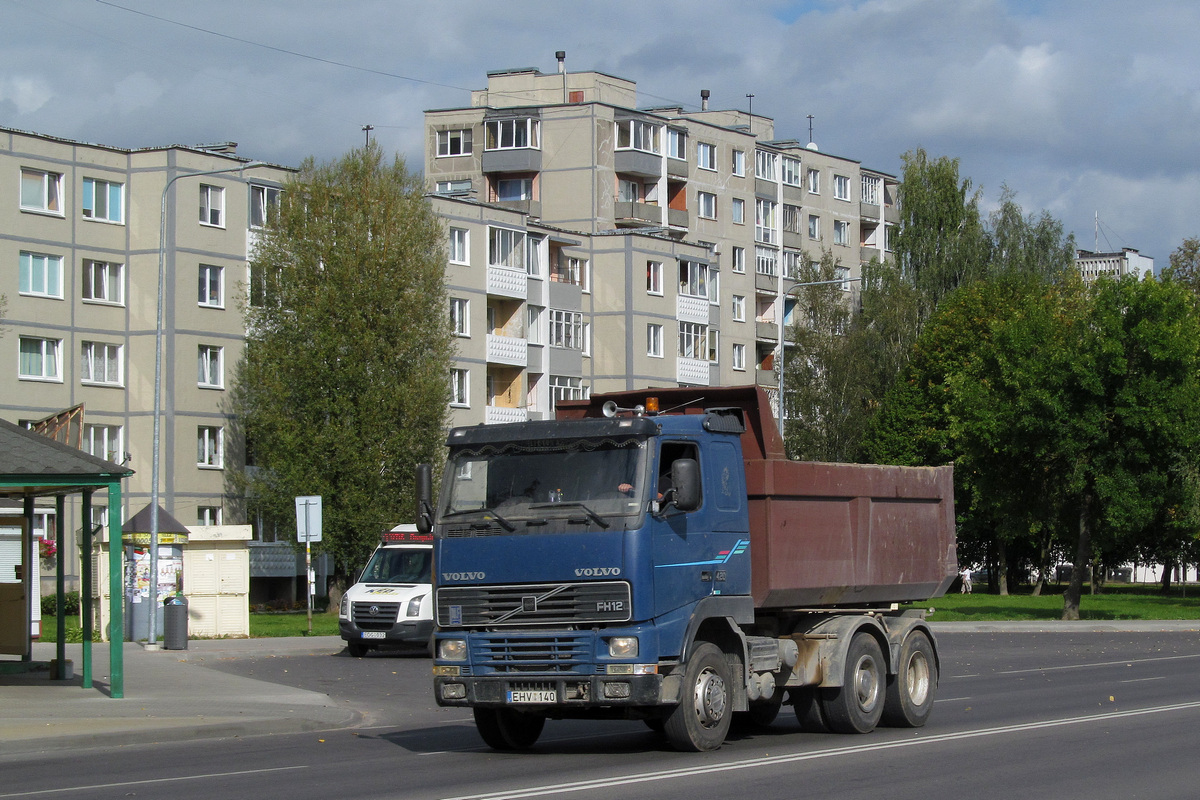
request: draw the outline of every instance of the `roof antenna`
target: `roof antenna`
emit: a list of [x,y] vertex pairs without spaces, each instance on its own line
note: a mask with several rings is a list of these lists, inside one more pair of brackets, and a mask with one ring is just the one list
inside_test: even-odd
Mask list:
[[753,136],[753,99],[755,95],[753,93],[749,93],[745,95],[749,101],[749,108],[748,113],[750,120],[750,124],[749,131]]
[[809,140],[806,149],[816,151],[818,148],[813,139],[813,127],[814,115],[807,115],[809,131]]
[[364,131],[366,139],[365,146],[369,146],[370,140],[370,132],[374,130],[374,126],[367,124],[362,126],[362,130]]

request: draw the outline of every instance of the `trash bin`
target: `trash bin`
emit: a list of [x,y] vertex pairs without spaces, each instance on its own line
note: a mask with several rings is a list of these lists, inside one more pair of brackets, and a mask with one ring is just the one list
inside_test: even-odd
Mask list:
[[186,650],[188,645],[188,605],[186,597],[179,595],[171,595],[164,600],[164,619],[163,648],[170,650]]

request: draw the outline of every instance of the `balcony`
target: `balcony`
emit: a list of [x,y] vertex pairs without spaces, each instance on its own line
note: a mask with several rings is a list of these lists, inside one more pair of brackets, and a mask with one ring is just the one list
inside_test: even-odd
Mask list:
[[542,150],[533,148],[517,148],[511,149],[485,150],[482,156],[481,166],[483,173],[530,172],[540,172],[542,168]]
[[706,386],[710,384],[710,363],[706,360],[677,357],[677,382],[681,384],[700,385]]
[[779,338],[779,329],[778,325],[775,321],[761,320],[756,320],[756,337],[759,341],[778,342]]
[[667,173],[670,177],[682,180],[688,179],[689,166],[687,161],[673,158],[667,158]]
[[860,202],[860,219],[878,222],[880,218],[880,207],[876,204],[872,204],[864,202]]
[[525,199],[523,200],[499,200],[495,201],[498,206],[515,211],[523,213],[535,218],[541,219],[541,201]]
[[687,228],[689,225],[689,213],[687,209],[674,209],[672,208],[668,210],[668,222],[669,226],[679,228]]
[[505,267],[489,266],[487,272],[487,293],[494,295],[508,297],[524,300],[528,295],[528,277],[526,271],[510,269]]
[[689,322],[708,325],[710,321],[709,302],[707,298],[694,297],[680,294],[677,298],[677,320],[685,322]]
[[614,205],[614,214],[615,220],[618,224],[656,226],[662,226],[662,211],[660,206],[653,204],[631,201],[617,201]]
[[526,409],[522,408],[512,408],[499,406],[487,405],[485,411],[485,424],[502,424],[518,422],[524,422],[528,420],[528,415]]
[[773,369],[756,369],[757,386],[772,388],[777,387],[778,383],[777,375]]
[[647,178],[659,178],[662,174],[662,168],[663,156],[638,150],[628,149],[630,150],[617,150],[614,154],[614,168],[616,172],[629,174]]
[[528,342],[523,338],[493,334],[487,334],[487,362],[522,367],[528,366]]

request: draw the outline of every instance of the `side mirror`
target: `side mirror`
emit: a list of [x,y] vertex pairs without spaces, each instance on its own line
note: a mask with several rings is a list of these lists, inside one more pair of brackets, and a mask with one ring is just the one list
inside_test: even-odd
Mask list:
[[695,459],[680,458],[674,461],[671,468],[671,478],[674,494],[674,503],[677,508],[685,512],[693,511],[699,508],[701,503],[701,487],[699,465]]
[[426,534],[430,533],[433,528],[432,487],[432,469],[430,464],[419,464],[416,468],[415,480],[417,499],[417,513],[416,526],[419,533]]

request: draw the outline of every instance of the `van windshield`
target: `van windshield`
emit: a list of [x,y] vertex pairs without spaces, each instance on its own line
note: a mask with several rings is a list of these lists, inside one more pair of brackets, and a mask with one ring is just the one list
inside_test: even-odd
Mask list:
[[431,550],[414,548],[381,548],[376,550],[369,561],[360,578],[360,582],[369,583],[414,584],[431,583]]

